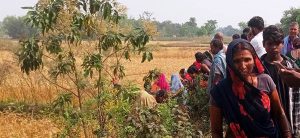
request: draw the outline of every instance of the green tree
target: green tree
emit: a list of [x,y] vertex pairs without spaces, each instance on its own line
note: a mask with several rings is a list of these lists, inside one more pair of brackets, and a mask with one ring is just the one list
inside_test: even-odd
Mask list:
[[194,17],[190,17],[188,22],[186,22],[187,25],[193,27],[197,27],[196,18]]
[[4,28],[3,29],[3,24],[4,23],[0,22],[0,36],[2,37],[6,34]]
[[228,36],[232,36],[234,34],[240,34],[240,30],[232,27],[233,26],[229,25],[228,26],[220,28],[216,31],[221,32],[225,35]]
[[[118,5],[115,1],[99,0],[75,0],[71,1],[57,0],[51,0],[49,1],[40,1],[33,7],[25,7],[29,10],[27,14],[26,22],[31,25],[41,30],[41,34],[19,41],[22,47],[18,53],[21,70],[28,74],[32,71],[38,70],[41,74],[44,70],[49,69],[49,77],[53,78],[48,80],[52,83],[67,92],[72,94],[77,100],[75,102],[79,109],[74,112],[66,112],[63,116],[67,119],[71,119],[71,125],[77,124],[83,127],[85,137],[90,137],[87,133],[87,114],[95,112],[95,116],[91,117],[97,119],[98,128],[93,132],[99,137],[104,137],[107,133],[107,123],[108,119],[112,118],[108,113],[107,107],[109,102],[117,103],[115,96],[109,91],[110,85],[109,81],[119,78],[123,78],[125,75],[122,60],[130,60],[131,54],[141,54],[142,58],[141,62],[153,60],[152,52],[146,45],[149,41],[153,32],[153,27],[149,19],[142,19],[143,27],[137,28],[133,28],[129,31],[125,31],[119,26],[119,22],[122,17],[118,10]],[[69,87],[62,86],[58,81],[59,78],[71,83]],[[94,105],[88,107],[84,106],[87,101],[95,101]],[[85,89],[89,89],[93,92],[92,96],[87,96]],[[83,36],[87,36],[86,42],[82,42]],[[91,107],[96,107],[96,109],[91,109]],[[74,122],[73,120],[79,120]]]
[[203,36],[208,34],[206,29],[205,26],[201,26],[197,31],[197,36]]
[[289,26],[291,22],[298,22],[300,25],[300,9],[298,8],[291,8],[288,10],[284,11],[283,17],[281,18],[280,23],[281,21],[281,26],[285,34],[288,34],[289,28]]
[[186,22],[181,26],[180,31],[181,36],[193,37],[197,35],[197,30],[198,30],[197,26],[196,19],[195,17],[191,17],[189,20],[189,21]]
[[206,28],[207,34],[208,35],[213,35],[211,34],[215,33],[217,26],[217,20],[208,20],[204,25],[205,30]]
[[166,20],[168,21],[164,21],[160,23],[161,22],[156,22],[156,24],[158,28],[157,28],[159,32],[161,38],[162,37],[167,37],[180,36],[180,31],[181,25],[177,23],[171,23],[173,22]]
[[4,32],[11,37],[15,39],[18,38],[22,38],[27,36],[34,35],[36,33],[36,29],[32,28],[28,25],[25,24],[24,19],[25,17],[8,16],[4,18],[2,22],[2,27]]
[[241,32],[244,31],[242,30],[248,27],[248,26],[246,22],[239,22],[238,25]]

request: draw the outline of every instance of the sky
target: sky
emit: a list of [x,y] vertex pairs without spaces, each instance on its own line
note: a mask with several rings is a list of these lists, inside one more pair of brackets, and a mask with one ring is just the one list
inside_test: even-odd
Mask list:
[[[207,20],[217,20],[218,24],[217,23],[218,27],[225,27],[231,25],[234,27],[238,27],[238,23],[242,21],[247,22],[251,17],[256,16],[261,16],[265,20],[265,24],[269,25],[279,23],[284,11],[288,10],[292,7],[300,8],[300,0],[116,0],[126,6],[128,10],[127,11],[128,16],[133,18],[137,18],[145,11],[152,13],[152,17],[156,20],[161,22],[162,21],[169,20],[175,23],[183,23],[188,21],[190,17],[195,17],[197,22],[198,26],[202,26]],[[0,21],[4,18],[9,15],[18,16],[22,16],[26,14],[26,10],[20,8],[26,6],[32,6],[39,0],[4,0],[0,6]]]

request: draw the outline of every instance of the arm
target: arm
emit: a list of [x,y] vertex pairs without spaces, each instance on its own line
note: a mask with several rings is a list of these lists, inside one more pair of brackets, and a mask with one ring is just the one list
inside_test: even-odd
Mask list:
[[222,120],[222,116],[221,109],[214,105],[211,105],[209,108],[210,117],[210,121],[211,129],[212,138],[222,138],[223,136]]
[[217,85],[218,83],[222,78],[220,74],[215,74],[214,78],[213,79],[213,84]]
[[202,64],[201,68],[202,72],[206,73],[210,73],[210,70],[206,64]]
[[299,73],[297,68],[297,70],[291,69],[293,70],[284,69],[280,69],[280,75],[284,82],[285,80],[286,84],[290,86],[291,87],[300,87],[300,73]]
[[177,90],[172,96],[172,98],[174,98],[182,94],[184,90],[184,88],[181,88]]
[[282,135],[285,138],[291,138],[291,132],[289,124],[286,116],[281,105],[277,90],[275,90],[277,89],[273,90],[270,96],[271,107],[272,111],[271,109],[274,119],[276,119],[278,121]]

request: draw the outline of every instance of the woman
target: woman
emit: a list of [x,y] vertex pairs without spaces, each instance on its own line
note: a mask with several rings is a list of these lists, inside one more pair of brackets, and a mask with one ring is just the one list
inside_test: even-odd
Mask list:
[[[197,67],[198,70],[204,74],[209,74],[212,63],[209,61],[209,59],[205,56],[206,55],[200,52],[198,52],[195,54],[195,58],[197,60],[192,64]],[[200,67],[198,67],[199,65],[200,63]]]
[[172,74],[171,76],[171,80],[170,87],[171,85],[170,89],[173,94],[179,93],[177,92],[184,88],[183,84],[182,83],[178,74]]
[[165,75],[162,73],[160,73],[156,80],[155,78],[155,80],[151,87],[151,92],[152,94],[156,94],[159,90],[164,90],[168,92],[170,91],[170,86],[167,80],[166,79]]
[[154,96],[143,90],[141,90],[140,92],[139,90],[139,95],[136,103],[137,105],[137,107],[143,107],[154,108],[157,104],[157,102]]
[[222,137],[222,118],[224,117],[228,125],[228,130],[225,137],[239,137],[243,138],[248,137],[269,137],[271,138],[282,137],[286,138],[291,137],[291,133],[288,122],[281,105],[275,85],[271,78],[266,74],[264,74],[264,68],[256,53],[250,43],[242,39],[236,39],[230,43],[226,55],[227,70],[227,75],[225,79],[216,85],[211,91],[210,108],[211,129],[213,138]]

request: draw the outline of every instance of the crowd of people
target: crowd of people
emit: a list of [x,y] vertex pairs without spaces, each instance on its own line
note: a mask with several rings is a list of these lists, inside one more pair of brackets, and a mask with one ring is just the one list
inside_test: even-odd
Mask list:
[[[290,138],[300,137],[300,56],[300,49],[299,26],[298,22],[291,22],[289,30],[289,34],[285,38],[282,31],[279,27],[272,25],[265,27],[263,18],[256,16],[248,20],[248,28],[244,29],[242,35],[234,34],[231,41],[228,46],[223,43],[223,33],[216,33],[210,43],[210,49],[202,53],[198,51],[195,55],[195,62],[186,69],[181,69],[178,74],[172,74],[170,84],[163,73],[157,73],[149,90],[141,92],[140,100],[141,106],[155,107],[157,103],[165,102],[169,98],[176,97],[181,100],[180,104],[186,105],[188,99],[186,98],[190,90],[193,90],[197,86],[207,87],[207,95],[209,95],[209,108],[212,138],[227,137],[238,137],[242,138],[249,137],[267,137],[274,138],[279,137]],[[228,126],[225,134],[223,131],[223,118]],[[198,75],[201,74],[202,81],[195,81]],[[207,82],[207,86],[202,84]]]
[[289,30],[289,35],[285,37],[282,31],[279,27],[272,25],[265,27],[263,18],[256,16],[248,21],[248,28],[244,29],[243,34],[239,35],[236,34],[232,36],[233,40],[229,44],[225,52],[221,45],[216,43],[217,40],[212,40],[211,45],[211,51],[215,50],[208,84],[208,92],[210,96],[209,108],[210,116],[212,137],[215,138],[223,137],[223,117],[228,125],[225,135],[227,137],[269,137],[271,138],[282,137],[286,138],[291,137],[300,137],[300,79],[299,67],[300,53],[299,31],[299,24],[296,22],[291,22]]

